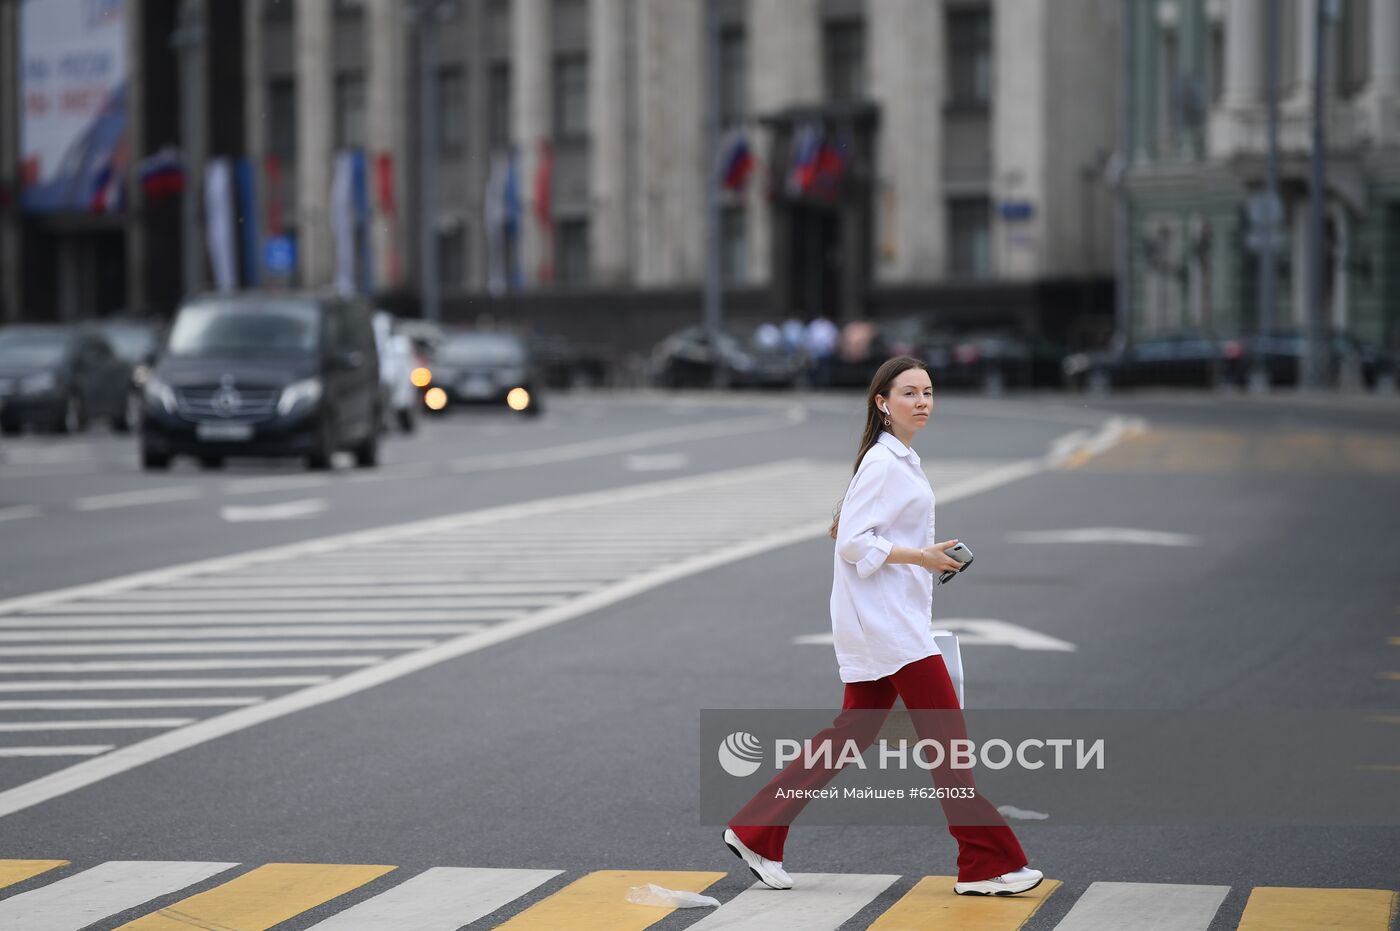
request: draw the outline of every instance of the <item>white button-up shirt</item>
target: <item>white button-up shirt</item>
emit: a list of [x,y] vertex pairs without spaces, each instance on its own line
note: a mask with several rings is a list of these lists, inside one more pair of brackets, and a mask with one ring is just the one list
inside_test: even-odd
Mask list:
[[846,493],[841,508],[835,549],[833,585],[830,604],[835,649],[842,682],[868,681],[886,677],[909,663],[940,652],[931,634],[932,574],[920,565],[885,563],[892,546],[922,548],[934,542],[934,496],[917,454],[888,432],[881,433],[876,444],[864,455]]

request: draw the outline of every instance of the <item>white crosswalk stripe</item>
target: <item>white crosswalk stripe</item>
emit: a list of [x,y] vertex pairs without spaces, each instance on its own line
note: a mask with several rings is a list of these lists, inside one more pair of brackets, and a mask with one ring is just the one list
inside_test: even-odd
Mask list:
[[1216,913],[1229,891],[1229,886],[1106,882],[1094,882],[1057,926],[1055,931],[1117,931],[1129,927],[1149,927],[1157,931],[1205,931],[1211,924]]
[[27,931],[77,931],[95,922],[207,879],[236,865],[231,863],[112,861],[95,867],[0,902],[0,928],[23,929]]
[[411,928],[415,931],[452,931],[492,913],[561,873],[557,870],[541,870],[439,867],[430,869],[383,893],[313,925],[308,931],[383,931],[388,928]]
[[[374,667],[476,637],[488,637],[498,626],[546,618],[672,566],[702,565],[760,537],[795,533],[793,540],[814,539],[850,480],[849,464],[798,460],[520,504],[319,540],[52,593],[0,602],[0,689],[23,702],[0,703],[0,747],[28,747],[29,733],[3,727],[27,721],[4,713],[46,709],[57,731],[67,712],[109,707],[162,707],[141,700],[158,700],[177,689],[235,700],[247,688],[269,703],[296,690],[340,680],[350,670]],[[1001,462],[927,462],[935,488],[981,476]],[[185,705],[194,724],[247,711],[251,706],[210,702]],[[183,725],[151,739],[138,729],[109,731],[116,742],[161,740],[192,726]],[[81,706],[60,704],[80,697],[92,702]]]
[[758,882],[691,927],[705,931],[834,931],[896,881],[900,876],[884,874],[837,874],[793,873],[794,888],[778,894]]

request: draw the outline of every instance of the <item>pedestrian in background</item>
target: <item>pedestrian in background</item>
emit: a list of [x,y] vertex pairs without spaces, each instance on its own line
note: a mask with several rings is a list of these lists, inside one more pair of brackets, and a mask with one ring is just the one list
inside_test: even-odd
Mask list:
[[809,322],[805,332],[804,343],[809,362],[812,367],[812,383],[820,388],[830,386],[832,359],[835,353],[839,337],[839,330],[831,320],[822,315],[818,315]]
[[[877,371],[868,390],[865,427],[852,479],[829,531],[835,542],[834,573],[830,605],[833,635],[841,680],[845,683],[843,712],[810,742],[815,749],[830,740],[838,751],[850,739],[863,751],[873,743],[897,696],[909,711],[947,711],[935,726],[927,716],[912,715],[920,737],[948,745],[948,740],[967,738],[957,695],[931,631],[932,574],[959,569],[962,565],[944,552],[959,541],[933,542],[934,495],[911,443],[932,414],[932,383],[923,362],[903,355],[884,362]],[[1034,889],[1044,879],[1041,872],[1027,867],[1027,858],[1014,834],[987,799],[977,796],[969,770],[953,770],[946,762],[932,771],[939,788],[972,789],[973,798],[939,800],[958,846],[958,875],[953,891],[967,895],[1014,895]],[[782,864],[789,826],[813,791],[827,785],[840,769],[840,752],[831,753],[832,766],[807,768],[800,757],[774,778],[729,821],[723,840],[760,880],[776,890],[794,885]]]

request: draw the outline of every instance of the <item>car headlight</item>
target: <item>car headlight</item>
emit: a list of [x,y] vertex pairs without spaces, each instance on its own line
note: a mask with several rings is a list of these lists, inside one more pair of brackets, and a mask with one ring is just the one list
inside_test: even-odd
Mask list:
[[147,378],[144,387],[144,395],[148,405],[161,407],[168,413],[175,413],[177,403],[174,391],[167,383],[152,375]]
[[285,416],[297,408],[311,405],[317,402],[322,394],[322,384],[320,378],[312,377],[291,384],[284,388],[277,407],[278,413]]
[[19,389],[21,394],[41,394],[54,390],[58,381],[52,372],[42,372],[21,379]]

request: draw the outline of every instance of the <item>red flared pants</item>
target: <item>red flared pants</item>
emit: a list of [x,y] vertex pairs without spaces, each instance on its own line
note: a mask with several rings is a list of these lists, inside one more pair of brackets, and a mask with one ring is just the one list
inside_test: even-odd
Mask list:
[[[888,676],[877,680],[846,683],[842,714],[811,740],[814,747],[829,739],[838,747],[854,739],[863,752],[878,737],[879,727],[898,696],[909,710],[959,710],[956,693],[941,656],[933,655],[908,664]],[[729,826],[750,849],[769,859],[782,861],[789,825],[806,804],[802,791],[824,788],[835,776],[840,768],[805,767],[801,757],[784,769],[729,821]],[[963,882],[982,881],[1026,866],[1028,860],[1014,834],[987,799],[979,797],[971,801],[941,800],[951,834],[958,843],[958,879]],[[932,771],[936,786],[973,786],[970,770],[953,770],[945,766]],[[798,790],[793,797],[777,799],[780,790]],[[967,736],[960,725],[955,734],[942,734],[938,737]]]

